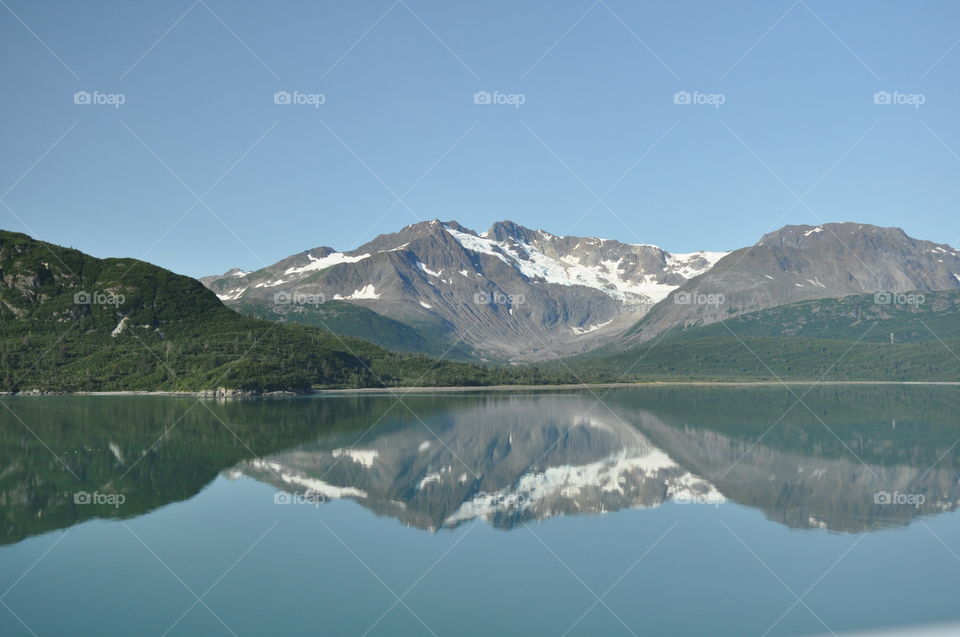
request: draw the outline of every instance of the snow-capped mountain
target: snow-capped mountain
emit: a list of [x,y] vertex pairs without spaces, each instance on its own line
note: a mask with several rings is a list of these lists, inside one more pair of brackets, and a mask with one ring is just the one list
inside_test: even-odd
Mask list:
[[[447,345],[430,353],[438,355],[457,342],[482,358],[516,361],[536,361],[577,354],[603,346],[628,347],[673,329],[709,324],[740,314],[800,301],[863,294],[960,289],[960,252],[950,246],[911,238],[900,229],[852,223],[786,227],[763,236],[757,244],[731,252],[670,253],[655,246],[595,238],[559,236],[504,221],[479,234],[456,223],[433,221],[409,225],[397,233],[382,235],[355,250],[343,253],[328,247],[314,248],[252,273],[239,270],[201,280],[225,302],[244,312],[258,306],[258,316],[291,320],[320,317],[312,323],[324,325],[320,302],[338,301],[371,314],[365,320],[378,327],[352,335],[376,341],[379,334],[401,329],[442,339]],[[381,326],[373,321],[393,321]]]
[[323,302],[338,301],[363,306],[379,314],[445,337],[451,343],[462,341],[484,356],[511,360],[536,360],[586,351],[630,328],[647,310],[691,278],[707,272],[726,252],[672,254],[653,245],[627,244],[614,240],[554,235],[541,230],[531,230],[509,221],[498,222],[481,234],[453,222],[431,221],[409,225],[397,233],[382,235],[355,250],[343,253],[328,247],[318,247],[287,258],[271,266],[251,272],[234,269],[221,276],[200,279],[225,302],[240,308],[254,304],[273,306],[276,315],[296,319],[315,311]]

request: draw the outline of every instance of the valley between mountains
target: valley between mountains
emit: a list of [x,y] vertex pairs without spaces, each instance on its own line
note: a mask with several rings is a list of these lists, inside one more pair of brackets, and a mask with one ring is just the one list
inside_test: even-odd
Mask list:
[[960,270],[960,253],[950,245],[912,238],[899,229],[851,223],[785,227],[762,236],[755,244],[733,250],[671,253],[656,246],[589,237],[559,236],[504,220],[479,233],[452,221],[433,220],[410,225],[344,253],[321,245],[256,270],[235,269],[197,281],[135,259],[101,259],[17,233],[0,231],[0,354],[3,392],[115,391],[130,390],[260,392],[395,386],[464,386],[689,380],[716,381],[840,380],[875,381],[960,381]]

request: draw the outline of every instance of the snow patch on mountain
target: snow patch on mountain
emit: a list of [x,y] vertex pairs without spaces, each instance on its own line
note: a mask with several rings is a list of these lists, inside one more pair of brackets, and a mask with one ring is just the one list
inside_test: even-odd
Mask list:
[[317,258],[308,253],[309,264],[298,267],[291,267],[284,271],[284,275],[299,274],[312,271],[321,270],[342,263],[353,263],[370,257],[370,254],[365,254],[354,256],[350,256],[343,253],[336,252],[321,258]]
[[119,322],[111,332],[111,337],[117,337],[122,333],[128,322],[128,317],[124,316]]
[[[529,243],[518,241],[514,243],[501,242],[488,238],[488,233],[478,236],[445,226],[445,230],[467,250],[493,256],[513,267],[527,278],[553,284],[568,286],[578,285],[597,289],[620,301],[648,300],[657,303],[679,286],[659,282],[654,274],[644,275],[640,281],[632,281],[620,276],[624,269],[624,259],[602,261],[599,266],[585,264],[580,256],[567,255],[558,259],[549,256]],[[691,278],[708,270],[728,252],[702,252],[684,254],[666,255],[667,269],[686,278]],[[551,239],[563,239],[552,235],[541,233]],[[602,244],[605,240],[596,240]]]
[[332,455],[336,457],[344,456],[350,459],[354,462],[368,468],[372,467],[379,454],[378,450],[366,450],[351,448],[338,448],[333,450]]
[[584,328],[578,327],[571,327],[572,333],[579,335],[589,333],[597,330],[611,323],[612,320],[605,322],[588,326]]
[[356,290],[349,295],[343,296],[339,294],[335,294],[333,298],[336,300],[350,300],[373,299],[380,299],[380,294],[376,292],[375,288],[373,284],[368,284],[365,286]]
[[261,282],[254,286],[256,288],[273,287],[291,282],[291,280],[278,279],[278,280],[270,282],[270,281]]
[[[692,278],[704,273],[710,269],[721,259],[729,254],[729,252],[703,251],[700,252],[671,254],[667,258],[668,267],[672,268],[676,272],[686,278]],[[695,267],[691,263],[701,258],[707,263],[699,267]]]
[[431,276],[437,277],[441,277],[442,271],[434,271],[430,269],[423,263],[418,261],[417,266],[420,270],[427,274]]
[[221,293],[218,293],[216,296],[222,301],[234,300],[238,298],[246,291],[246,287],[241,287]]
[[497,248],[502,248],[502,244],[492,240],[488,239],[485,235],[477,236],[445,227],[445,230],[453,236],[465,249],[493,256],[512,266],[510,262]]

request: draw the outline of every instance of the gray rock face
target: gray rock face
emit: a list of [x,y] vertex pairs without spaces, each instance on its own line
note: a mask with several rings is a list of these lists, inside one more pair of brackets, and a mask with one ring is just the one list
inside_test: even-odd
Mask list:
[[648,340],[671,328],[710,324],[736,315],[799,301],[867,293],[904,293],[912,291],[952,290],[960,288],[960,252],[947,245],[911,238],[898,228],[883,228],[864,224],[837,223],[818,226],[788,226],[763,236],[755,245],[729,253],[707,272],[686,282],[655,307],[627,335],[628,342]]
[[332,299],[362,305],[388,317],[442,333],[452,341],[461,341],[492,359],[530,361],[583,352],[620,335],[657,302],[692,277],[707,271],[724,253],[671,254],[655,246],[626,244],[611,240],[557,236],[504,221],[479,234],[456,223],[433,221],[409,225],[397,233],[382,235],[355,250],[343,254],[325,246],[306,251],[254,272],[232,270],[221,276],[200,279],[228,305],[254,300],[305,307]]

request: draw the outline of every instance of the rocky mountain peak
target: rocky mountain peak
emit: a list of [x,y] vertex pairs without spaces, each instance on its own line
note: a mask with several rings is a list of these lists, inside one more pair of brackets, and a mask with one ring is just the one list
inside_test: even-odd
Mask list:
[[912,238],[899,228],[847,222],[818,225],[790,225],[765,235],[755,245],[732,252],[702,276],[685,283],[663,303],[648,314],[630,333],[641,339],[648,339],[675,327],[691,327],[713,323],[742,314],[800,301],[864,294],[960,289],[960,252],[949,246]]
[[529,243],[534,240],[537,234],[536,232],[509,220],[495,222],[482,236],[495,241],[515,241],[523,243]]
[[780,246],[803,247],[815,242],[826,240],[844,242],[853,240],[862,241],[870,239],[887,242],[914,241],[899,227],[883,227],[867,224],[849,222],[827,223],[816,226],[802,225],[788,225],[764,235],[755,246]]

